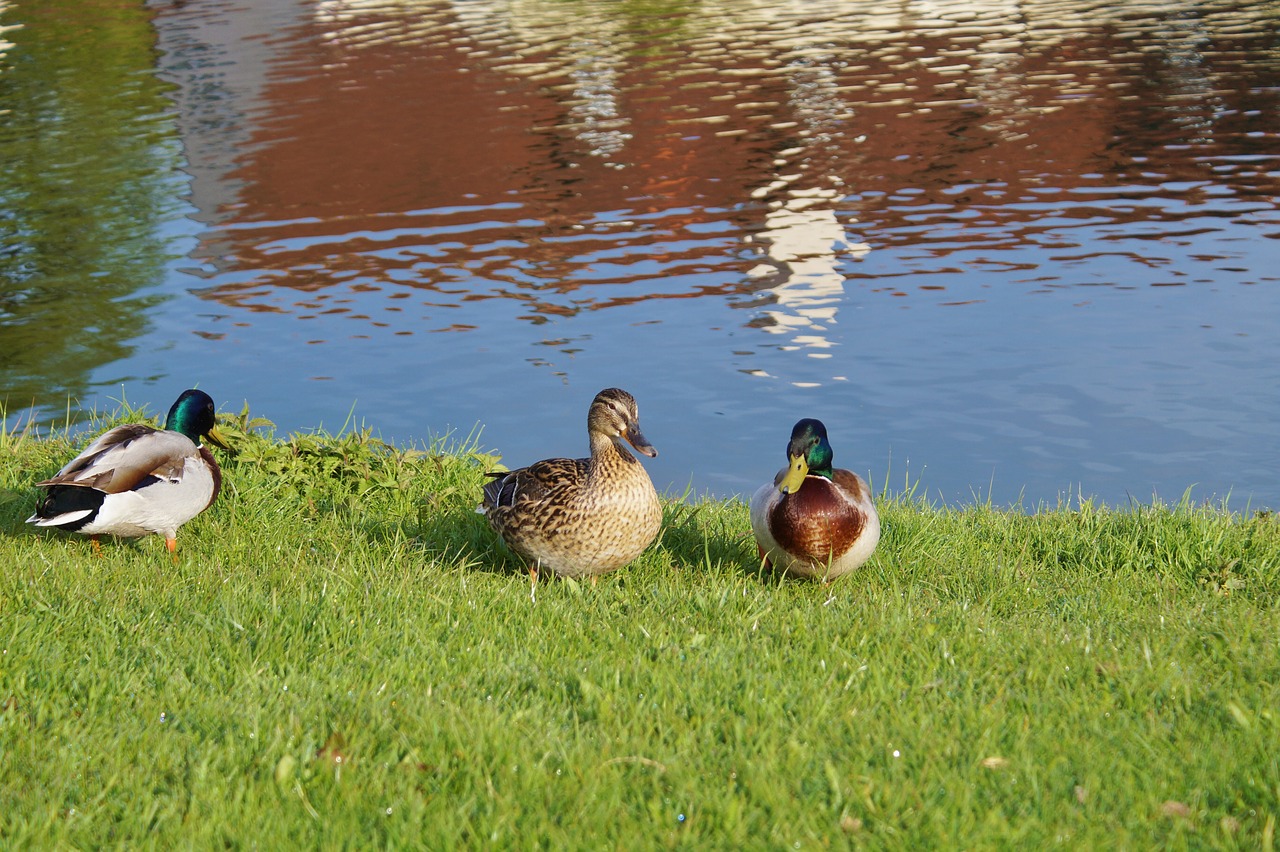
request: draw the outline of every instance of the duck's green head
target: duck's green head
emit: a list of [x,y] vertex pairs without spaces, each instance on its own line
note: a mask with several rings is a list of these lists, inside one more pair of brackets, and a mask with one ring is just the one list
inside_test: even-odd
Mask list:
[[793,429],[787,450],[788,458],[790,462],[789,469],[779,486],[780,491],[785,494],[794,493],[799,490],[806,476],[811,474],[825,477],[831,480],[833,454],[824,424],[817,419],[807,418],[797,422]]
[[207,437],[213,444],[227,450],[231,449],[216,428],[215,421],[215,404],[209,395],[197,389],[190,389],[183,392],[171,407],[166,418],[165,429],[183,434],[194,442],[199,443],[202,437]]

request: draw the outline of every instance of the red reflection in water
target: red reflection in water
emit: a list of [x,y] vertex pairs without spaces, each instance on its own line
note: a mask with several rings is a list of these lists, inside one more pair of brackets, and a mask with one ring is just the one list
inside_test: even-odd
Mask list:
[[[1251,38],[1231,16],[1188,33],[1153,18],[1124,28],[1123,14],[1090,9],[1063,25],[1054,13],[1073,4],[1047,4],[1015,27],[994,11],[952,26],[895,16],[895,29],[870,13],[804,15],[700,5],[660,21],[615,20],[590,3],[573,15],[529,24],[514,7],[497,3],[483,23],[440,2],[389,7],[367,4],[298,5],[293,25],[271,42],[256,98],[243,109],[246,137],[235,162],[213,167],[234,197],[211,208],[196,191],[196,202],[217,225],[198,255],[218,269],[206,296],[245,311],[349,314],[363,322],[398,322],[392,301],[414,291],[429,316],[488,299],[519,299],[529,320],[656,299],[758,294],[742,305],[768,312],[752,324],[820,327],[847,282],[912,277],[914,288],[873,287],[896,297],[947,290],[928,279],[966,271],[1034,287],[1097,282],[1071,279],[1071,263],[1100,256],[1096,241],[1152,240],[1162,245],[1115,253],[1133,261],[1124,268],[1169,266],[1165,243],[1206,233],[1205,218],[1241,216],[1214,184],[1235,202],[1276,195],[1276,172],[1249,160],[1274,140],[1257,137],[1259,110],[1269,102],[1253,83],[1270,68],[1226,67]],[[159,13],[158,27],[200,26],[201,19],[179,7]],[[862,272],[861,257],[894,249],[896,264]],[[1181,283],[1176,269],[1149,284]],[[317,297],[292,304],[282,290]],[[1168,230],[1185,218],[1196,226]]]

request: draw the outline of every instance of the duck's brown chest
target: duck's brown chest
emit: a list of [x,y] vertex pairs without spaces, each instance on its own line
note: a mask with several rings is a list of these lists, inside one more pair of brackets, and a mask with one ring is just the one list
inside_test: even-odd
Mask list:
[[821,561],[838,557],[848,551],[861,534],[866,524],[866,516],[829,481],[821,477],[810,476],[794,494],[783,495],[772,509],[769,520],[769,527],[778,545],[789,553]]

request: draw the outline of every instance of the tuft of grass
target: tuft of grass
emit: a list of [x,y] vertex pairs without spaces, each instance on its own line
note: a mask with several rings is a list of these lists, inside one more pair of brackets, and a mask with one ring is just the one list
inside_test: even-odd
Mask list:
[[[173,845],[716,848],[1027,846],[1271,848],[1280,804],[1280,520],[1188,503],[1107,508],[1084,501],[1025,512],[933,506],[908,490],[879,497],[884,533],[877,554],[860,572],[826,586],[761,572],[742,502],[668,499],[662,540],[632,565],[597,582],[542,581],[534,598],[527,577],[475,512],[484,472],[498,462],[469,441],[392,448],[365,430],[280,436],[245,410],[220,424],[238,451],[223,459],[225,490],[214,507],[181,529],[176,566],[158,538],[105,542],[98,558],[83,538],[27,527],[37,482],[57,469],[89,436],[69,429],[40,438],[27,429],[0,433],[0,817],[4,846]],[[141,414],[128,408],[98,419],[100,429]]]

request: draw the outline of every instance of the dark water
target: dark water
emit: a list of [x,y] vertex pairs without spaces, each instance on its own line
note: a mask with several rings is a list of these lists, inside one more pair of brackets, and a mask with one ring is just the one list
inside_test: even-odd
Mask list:
[[648,465],[659,487],[743,494],[777,470],[791,423],[806,415],[827,421],[839,462],[897,490],[910,478],[935,498],[1038,504],[1081,493],[1109,501],[1230,497],[1236,508],[1280,505],[1280,333],[1280,3],[436,2],[47,0],[1,5],[0,383],[9,411],[63,412],[69,395],[88,407],[120,396],[162,412],[181,388],[200,383],[227,409],[248,403],[283,429],[340,428],[351,412],[397,443],[472,432],[512,464],[585,451],[585,407],[597,389],[616,384],[634,392],[659,458]]

